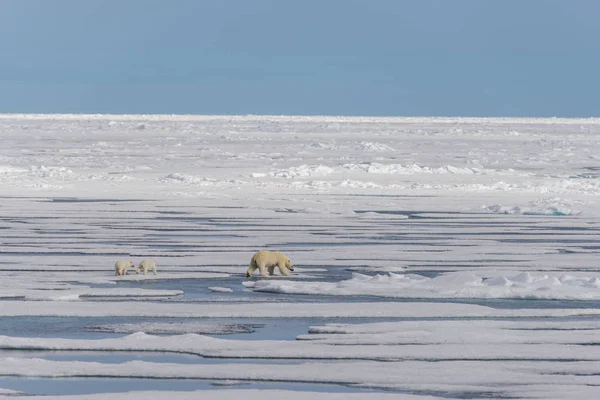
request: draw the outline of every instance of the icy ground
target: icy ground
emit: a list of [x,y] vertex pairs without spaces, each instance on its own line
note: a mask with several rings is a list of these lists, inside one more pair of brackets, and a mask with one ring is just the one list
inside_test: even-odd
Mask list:
[[[600,120],[295,117],[0,115],[0,398],[87,399],[314,399],[450,399],[455,398],[600,399]],[[251,255],[261,248],[284,251],[296,265],[292,277],[244,278]],[[116,259],[156,259],[159,275],[113,276]]]

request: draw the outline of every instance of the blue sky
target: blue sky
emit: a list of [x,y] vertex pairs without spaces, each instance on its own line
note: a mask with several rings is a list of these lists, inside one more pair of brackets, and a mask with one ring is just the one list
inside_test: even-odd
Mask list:
[[0,112],[256,114],[438,116],[600,116],[600,23],[600,2],[589,0],[182,0],[0,0]]

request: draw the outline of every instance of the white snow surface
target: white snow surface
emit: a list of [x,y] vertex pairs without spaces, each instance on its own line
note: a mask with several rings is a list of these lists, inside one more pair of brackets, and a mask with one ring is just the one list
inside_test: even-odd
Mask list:
[[[475,398],[597,399],[600,382],[597,317],[600,313],[600,119],[423,118],[147,115],[42,115],[0,114],[0,318],[0,397],[93,399],[188,398],[384,399]],[[38,377],[175,380],[171,391],[132,390],[120,393],[63,393],[57,397],[10,385]],[[296,269],[290,277],[244,277],[252,254],[260,249],[281,250],[293,260]],[[140,261],[148,258],[156,260],[159,274],[113,276],[116,260]],[[228,386],[242,382],[244,387],[185,392],[177,389],[178,378],[208,380]],[[198,363],[128,358],[134,352],[198,357]],[[311,384],[310,390],[259,389],[258,383]],[[357,393],[327,393],[324,384],[340,386]],[[99,356],[92,361],[83,356],[90,350]],[[117,351],[126,361],[110,361]],[[36,357],[30,350],[48,351]]]

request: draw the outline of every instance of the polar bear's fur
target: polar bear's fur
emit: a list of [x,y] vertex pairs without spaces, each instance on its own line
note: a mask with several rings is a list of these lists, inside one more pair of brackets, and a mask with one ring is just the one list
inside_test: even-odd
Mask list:
[[134,263],[131,261],[124,260],[120,260],[115,263],[115,275],[118,276],[126,275],[128,273],[128,269],[134,267]]
[[267,277],[266,270],[267,268],[270,276],[272,275],[276,266],[282,275],[288,276],[290,275],[288,271],[294,271],[293,265],[290,259],[281,252],[269,251],[259,251],[253,255],[250,265],[245,276],[250,277],[255,270],[259,269],[261,277]]
[[157,275],[156,265],[155,261],[148,259],[141,261],[136,271],[136,274],[138,274],[143,270],[144,275],[147,275],[147,270],[152,270],[155,276],[156,275]]

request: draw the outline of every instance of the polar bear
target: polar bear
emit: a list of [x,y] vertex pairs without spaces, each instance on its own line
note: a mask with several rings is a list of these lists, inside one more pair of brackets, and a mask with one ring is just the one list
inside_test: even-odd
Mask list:
[[157,275],[156,265],[155,261],[148,259],[141,261],[136,271],[136,274],[138,274],[143,270],[144,275],[147,275],[147,270],[152,270],[155,276],[156,275]]
[[263,250],[254,254],[251,260],[250,266],[247,271],[246,276],[250,277],[254,271],[258,268],[262,277],[267,277],[265,269],[268,269],[269,275],[273,275],[275,267],[278,267],[281,274],[286,276],[290,275],[288,271],[294,271],[293,265],[290,259],[281,252],[269,251]]
[[132,261],[120,260],[115,263],[115,275],[118,276],[126,275],[128,273],[128,269],[134,267],[134,263]]

